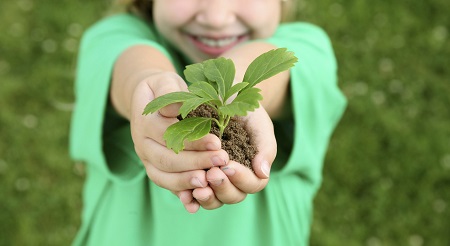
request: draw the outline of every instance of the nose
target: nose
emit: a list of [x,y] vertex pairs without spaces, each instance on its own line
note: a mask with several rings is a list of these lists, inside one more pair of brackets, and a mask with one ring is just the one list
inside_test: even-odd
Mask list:
[[230,24],[235,21],[236,17],[233,5],[234,0],[202,0],[200,5],[199,10],[196,16],[196,21],[205,26],[212,28],[220,28]]

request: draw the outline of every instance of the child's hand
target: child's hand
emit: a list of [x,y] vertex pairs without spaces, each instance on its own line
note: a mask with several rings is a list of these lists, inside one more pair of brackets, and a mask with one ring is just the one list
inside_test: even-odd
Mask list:
[[267,184],[269,180],[270,169],[271,165],[275,158],[277,149],[276,141],[273,129],[273,125],[271,120],[264,109],[261,107],[254,112],[250,112],[246,118],[247,123],[247,127],[252,132],[253,140],[256,144],[258,149],[258,153],[252,162],[255,173],[241,164],[231,160],[226,166],[211,168],[207,173],[206,178],[209,184],[209,187],[197,188],[193,190],[193,195],[204,209],[214,209],[219,207],[223,204],[232,204],[240,202],[245,199],[247,194],[255,193],[261,191]]
[[131,130],[136,152],[144,164],[148,176],[156,185],[169,190],[176,194],[189,212],[194,212],[198,210],[198,206],[192,197],[192,193],[187,191],[197,188],[202,188],[207,187],[208,183],[206,179],[206,169],[225,165],[229,159],[228,154],[221,147],[220,141],[215,135],[210,134],[199,140],[192,142],[186,142],[184,151],[176,154],[165,146],[165,142],[163,138],[163,134],[170,125],[178,121],[177,117],[180,105],[174,104],[165,107],[158,112],[145,116],[142,113],[147,103],[157,97],[170,92],[187,90],[186,84],[176,73],[168,72],[157,72],[143,80],[136,88],[133,95],[131,105],[131,116],[130,118]]

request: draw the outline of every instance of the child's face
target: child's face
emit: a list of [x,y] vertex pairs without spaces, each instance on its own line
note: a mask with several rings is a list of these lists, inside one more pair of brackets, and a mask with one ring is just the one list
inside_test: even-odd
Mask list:
[[281,4],[281,0],[154,0],[153,11],[153,16],[155,24],[164,37],[196,63],[206,59],[215,58],[229,49],[247,40],[269,37],[274,33],[280,21]]

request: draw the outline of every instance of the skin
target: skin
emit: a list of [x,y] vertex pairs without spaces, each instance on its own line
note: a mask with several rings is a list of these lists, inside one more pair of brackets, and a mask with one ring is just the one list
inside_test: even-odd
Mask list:
[[272,36],[280,21],[281,5],[278,0],[175,0],[155,0],[153,14],[155,24],[164,37],[183,53],[192,58],[193,62],[197,62],[216,57],[216,54],[210,54],[199,51],[195,39],[199,37],[217,40],[233,37],[237,38],[239,42]]
[[[138,45],[127,49],[118,59],[114,68],[110,94],[112,103],[117,112],[130,121],[132,135],[136,152],[144,164],[149,178],[156,184],[172,192],[179,197],[188,212],[195,213],[200,206],[206,209],[215,209],[225,204],[232,204],[240,202],[249,194],[261,191],[268,183],[271,165],[276,155],[276,143],[271,119],[279,116],[285,102],[289,79],[289,72],[284,72],[258,84],[264,98],[260,108],[246,115],[247,126],[255,137],[254,141],[259,151],[252,163],[255,173],[238,163],[229,160],[228,154],[220,148],[220,140],[211,134],[199,140],[185,144],[185,150],[177,154],[167,149],[162,137],[167,127],[176,122],[180,105],[176,104],[170,105],[153,114],[146,116],[142,115],[143,109],[148,102],[161,95],[176,91],[187,91],[186,83],[176,73],[175,69],[168,59],[153,47]],[[276,0],[154,0],[154,20],[158,29],[168,41],[195,62],[220,56],[232,59],[236,65],[236,81],[241,80],[248,65],[259,55],[276,47],[264,42],[243,43],[248,40],[270,37],[277,28],[280,18],[281,4]]]

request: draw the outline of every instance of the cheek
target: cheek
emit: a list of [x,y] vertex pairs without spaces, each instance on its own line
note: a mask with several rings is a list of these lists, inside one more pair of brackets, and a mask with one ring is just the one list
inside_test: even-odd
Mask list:
[[158,27],[165,29],[175,28],[183,25],[187,22],[192,18],[192,5],[190,1],[182,0],[154,0],[153,13],[154,21]]
[[252,32],[254,36],[254,38],[266,38],[272,36],[275,32],[279,24],[279,23],[278,19],[277,21],[265,21],[259,22],[259,23],[252,26]]
[[253,11],[249,16],[249,14],[243,15],[246,21],[245,21],[252,30],[256,38],[263,38],[271,36],[274,33],[280,22],[280,12],[281,10],[279,5],[270,5],[270,7],[266,6],[257,9],[257,11]]

